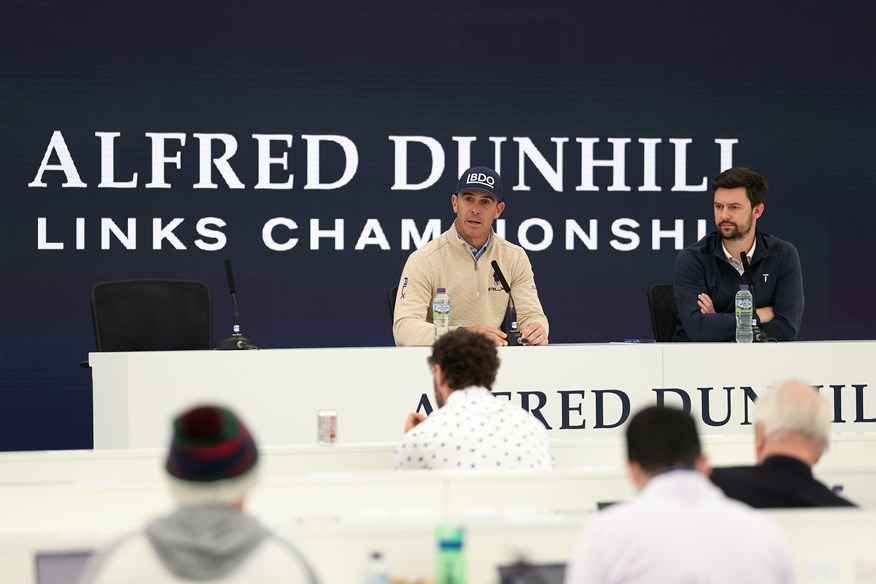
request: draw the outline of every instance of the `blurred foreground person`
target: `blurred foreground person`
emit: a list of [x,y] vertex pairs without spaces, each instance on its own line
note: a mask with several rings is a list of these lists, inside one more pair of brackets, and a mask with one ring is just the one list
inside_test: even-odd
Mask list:
[[227,584],[246,583],[316,583],[317,579],[307,564],[296,550],[261,526],[255,518],[243,512],[244,497],[255,482],[258,450],[247,428],[230,410],[213,406],[200,406],[185,412],[174,421],[172,439],[166,465],[172,492],[181,507],[171,515],[153,521],[143,530],[121,538],[91,560],[79,580],[80,584],[136,583],[162,584],[198,581]]
[[566,584],[662,583],[757,584],[789,583],[794,581],[791,556],[784,537],[779,529],[756,511],[723,495],[707,478],[708,464],[702,453],[694,420],[681,410],[662,407],[650,407],[642,410],[631,419],[626,430],[629,475],[639,494],[631,501],[613,506],[601,512],[586,527],[575,544],[566,573]]
[[798,381],[789,381],[767,391],[757,399],[755,406],[755,440],[756,466],[714,468],[710,479],[728,496],[758,508],[855,507],[854,503],[840,496],[813,477],[812,468],[828,448],[832,413],[815,389]]

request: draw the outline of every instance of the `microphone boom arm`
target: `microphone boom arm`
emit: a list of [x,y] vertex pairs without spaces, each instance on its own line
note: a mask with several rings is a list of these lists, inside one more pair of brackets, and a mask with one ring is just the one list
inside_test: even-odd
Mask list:
[[251,340],[242,335],[240,331],[240,325],[239,312],[236,294],[236,289],[230,260],[226,259],[224,263],[225,267],[228,284],[233,303],[233,320],[232,335],[218,344],[216,348],[220,350],[239,350],[258,349]]
[[529,342],[518,329],[517,313],[510,287],[498,265],[496,260],[491,261],[494,272],[502,287],[509,297],[509,301],[511,325],[511,329],[507,334],[507,339],[509,346],[516,345],[525,345]]

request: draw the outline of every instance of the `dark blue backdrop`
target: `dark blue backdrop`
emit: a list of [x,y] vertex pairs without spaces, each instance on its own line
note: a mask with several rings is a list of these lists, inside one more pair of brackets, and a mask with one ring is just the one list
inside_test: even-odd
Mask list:
[[[231,308],[221,262],[233,260],[245,333],[263,347],[391,345],[385,291],[396,282],[408,250],[402,249],[402,219],[413,219],[421,231],[431,218],[453,221],[448,197],[457,176],[459,137],[471,137],[471,162],[500,166],[508,194],[505,233],[514,242],[521,222],[536,217],[552,227],[552,244],[530,252],[554,343],[607,341],[652,336],[645,297],[648,283],[670,280],[676,241],[664,238],[652,247],[653,220],[665,231],[682,219],[683,246],[696,240],[698,219],[712,228],[710,192],[671,190],[676,181],[675,139],[688,139],[684,183],[697,184],[722,170],[718,140],[734,140],[732,164],[754,167],[769,178],[771,191],[760,227],[796,244],[803,264],[807,304],[800,339],[876,339],[876,254],[867,235],[876,212],[873,137],[876,133],[876,83],[872,74],[873,36],[857,9],[798,1],[792,9],[741,3],[717,7],[689,0],[665,4],[484,2],[469,4],[389,2],[191,2],[104,0],[85,2],[2,0],[0,4],[0,230],[3,278],[0,372],[0,449],[82,448],[91,446],[90,373],[76,366],[94,346],[88,301],[91,284],[108,279],[154,276],[204,279],[214,291],[217,341],[229,334]],[[305,189],[309,159],[305,135],[340,135],[355,143],[359,167],[350,182],[334,190]],[[392,136],[426,136],[440,144],[447,162],[434,186],[419,190],[395,189],[396,161]],[[239,147],[229,162],[245,188],[232,190],[213,168],[214,189],[199,189],[199,133],[231,134]],[[593,170],[595,192],[575,189],[583,182],[581,138],[596,139],[595,159],[613,158],[611,139],[626,138],[624,191],[615,190],[612,168]],[[255,134],[291,134],[293,145],[273,144],[271,156],[288,155],[289,168],[271,167],[274,183],[295,176],[292,190],[259,189]],[[57,169],[41,173],[45,187],[30,187],[56,131],[61,131],[85,188],[65,188],[66,175]],[[167,189],[146,188],[153,177],[149,133],[185,133],[185,146],[170,141],[167,152],[181,151],[181,169],[166,166]],[[114,167],[117,182],[138,176],[137,188],[101,188],[101,142],[95,132],[115,132]],[[269,251],[262,239],[262,225],[275,216],[294,220],[296,246],[288,251]],[[225,246],[211,252],[195,247],[197,221],[206,216],[224,220]],[[152,219],[185,220],[174,232],[187,249],[152,249]],[[114,239],[101,250],[101,219],[126,227],[129,218],[136,219],[136,249],[127,249]],[[321,148],[320,177],[326,183],[339,180],[346,164],[340,147],[328,142]],[[405,167],[410,184],[426,181],[433,163],[425,145],[413,144]],[[586,228],[596,219],[595,248],[565,245],[568,219]],[[343,249],[326,237],[310,250],[311,219],[327,230],[343,219]],[[356,245],[368,219],[377,219],[389,248]],[[554,185],[520,149],[517,139],[528,139],[557,175]],[[660,191],[641,190],[648,173],[641,139],[656,139],[653,179]],[[635,220],[638,241],[611,233],[618,219]],[[38,218],[45,218],[47,242],[64,243],[64,249],[39,249]],[[85,221],[85,249],[76,249],[76,218]],[[528,239],[541,243],[545,232],[532,227]],[[558,142],[562,143],[562,177],[559,172]]]

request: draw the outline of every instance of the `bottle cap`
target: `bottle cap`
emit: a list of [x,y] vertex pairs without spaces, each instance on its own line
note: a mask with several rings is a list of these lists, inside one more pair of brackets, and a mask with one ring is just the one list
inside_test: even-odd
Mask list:
[[748,290],[748,285],[746,284],[740,284],[740,286],[739,286],[741,290]]
[[464,537],[464,531],[461,527],[451,524],[443,523],[436,526],[435,533],[440,549],[461,549]]
[[437,293],[446,293],[446,289],[442,287],[440,287],[437,289]]

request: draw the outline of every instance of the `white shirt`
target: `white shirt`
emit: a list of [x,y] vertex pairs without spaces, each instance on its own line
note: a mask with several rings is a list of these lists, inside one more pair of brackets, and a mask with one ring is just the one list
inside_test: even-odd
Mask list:
[[634,500],[605,509],[587,525],[575,544],[567,569],[566,584],[660,583],[664,584],[757,584],[790,583],[794,581],[790,551],[781,531],[763,515],[740,503],[727,498],[700,473],[692,470],[675,470],[653,476]]
[[444,406],[436,410],[424,421],[406,433],[396,453],[395,469],[506,469],[551,468],[553,464],[545,428],[528,412],[504,398],[495,396],[483,386],[452,391]]
[[[741,261],[736,259],[727,249],[722,241],[722,247],[724,254],[726,260],[737,270],[740,275],[744,275],[744,267]],[[753,244],[750,249],[746,254],[750,261],[754,254],[757,242],[757,238],[755,237]]]

